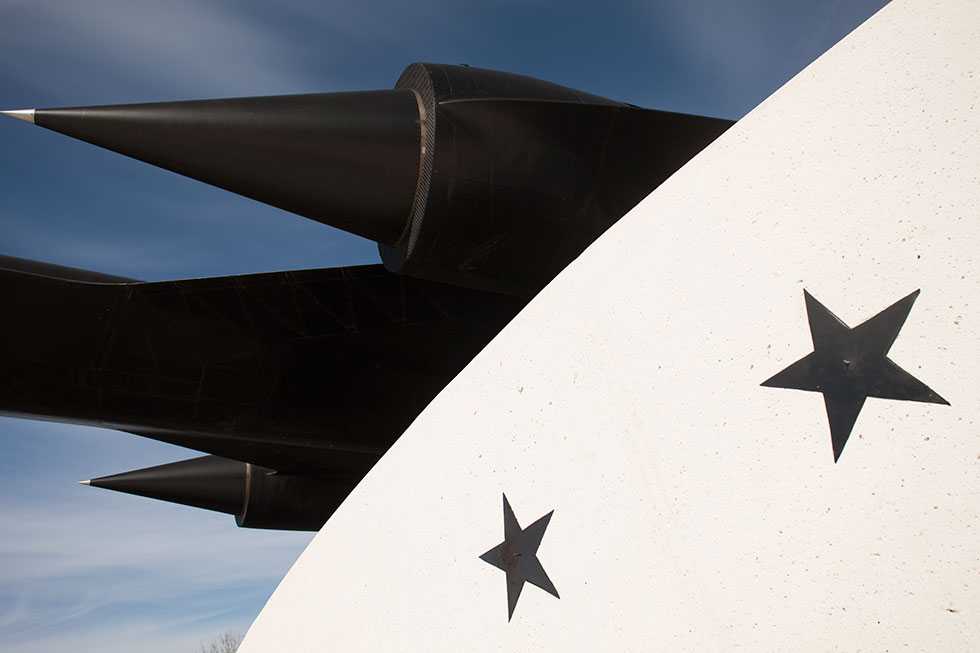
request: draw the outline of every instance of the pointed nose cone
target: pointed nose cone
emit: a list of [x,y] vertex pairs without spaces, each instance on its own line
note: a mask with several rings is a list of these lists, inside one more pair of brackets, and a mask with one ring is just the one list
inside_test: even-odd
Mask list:
[[0,113],[8,117],[32,123],[35,123],[35,109],[22,109],[20,110],[14,110],[0,111]]
[[[395,243],[407,224],[416,190],[420,155],[420,129],[418,103],[412,90],[381,91],[282,96],[59,109],[37,109],[30,114],[35,124],[386,244]],[[23,112],[9,112],[25,120]]]
[[82,484],[234,515],[242,511],[245,501],[246,464],[215,456],[205,456],[183,461],[82,481]]

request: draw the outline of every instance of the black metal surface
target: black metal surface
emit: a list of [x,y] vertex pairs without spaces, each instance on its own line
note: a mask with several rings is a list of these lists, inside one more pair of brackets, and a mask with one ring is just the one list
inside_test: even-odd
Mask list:
[[75,268],[57,265],[49,263],[0,255],[0,271],[18,272],[70,281],[76,281],[92,283],[118,283],[135,282],[136,280],[128,278]]
[[280,474],[263,467],[215,456],[205,456],[89,480],[91,486],[234,515],[239,526],[249,528],[318,531],[362,477],[358,474],[342,474],[311,476],[296,476]]
[[36,110],[36,124],[380,242],[395,242],[407,224],[416,188],[420,150],[417,100],[409,90],[300,95]]
[[513,298],[395,276],[378,265],[155,283],[90,284],[0,269],[0,294],[4,296],[5,316],[0,323],[0,360],[4,360],[4,374],[0,376],[0,413],[114,428],[283,471],[366,471],[429,402],[523,305]]
[[916,291],[854,328],[849,327],[805,290],[804,293],[814,351],[764,382],[762,386],[821,392],[824,396],[832,439],[834,461],[838,461],[867,397],[913,401],[948,405],[947,401],[887,357],[888,352],[898,335],[919,293]]
[[602,233],[681,166],[734,123],[727,120],[647,110],[522,75],[462,66],[412,63],[403,73],[395,90],[37,110],[37,124],[375,240],[385,266],[392,272],[477,289],[531,297]]
[[[731,125],[732,121],[646,110],[525,76],[462,66],[414,64],[405,69],[394,90],[42,110],[34,112],[37,124],[377,241],[384,265],[145,284],[38,262],[0,257],[0,287],[7,316],[0,324],[0,352],[6,371],[0,378],[0,414],[110,427],[247,463],[242,525],[289,528],[320,523],[419,413],[528,300],[613,223]],[[228,506],[237,463],[200,459],[99,480],[167,495],[177,502]],[[201,495],[203,472],[217,474],[220,497]],[[524,579],[550,586],[546,574],[524,568]],[[259,466],[280,472],[254,475]],[[523,581],[513,591],[512,611]]]
[[727,120],[646,110],[524,76],[461,66],[414,64],[405,70],[397,86],[417,91],[423,102],[423,158],[410,228],[395,246],[379,246],[386,267],[400,273],[469,287],[532,296],[612,224],[733,123]]
[[554,511],[550,512],[537,520],[526,528],[521,528],[505,495],[503,495],[504,531],[504,541],[482,555],[480,559],[504,571],[506,575],[508,610],[508,622],[512,617],[518,600],[525,583],[528,582],[544,590],[555,597],[560,598],[554,585],[548,576],[537,556],[537,551]]
[[247,468],[246,500],[243,509],[236,517],[237,526],[248,528],[318,531],[363,477],[362,473],[341,473],[310,475],[296,475],[273,473],[268,469],[249,464]]
[[246,463],[213,456],[204,456],[196,458],[127,472],[93,479],[88,482],[92,486],[234,515],[241,513],[245,503]]

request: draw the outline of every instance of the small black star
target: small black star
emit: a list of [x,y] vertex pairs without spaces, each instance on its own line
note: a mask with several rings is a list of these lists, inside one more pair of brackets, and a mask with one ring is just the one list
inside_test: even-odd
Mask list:
[[480,559],[504,571],[506,575],[508,606],[508,622],[512,616],[525,581],[535,585],[560,599],[556,589],[538,559],[536,554],[551,517],[554,511],[550,512],[522,530],[505,495],[503,499],[504,525],[504,541],[492,549],[481,555]]
[[850,328],[804,289],[804,294],[814,351],[764,382],[762,386],[805,390],[823,393],[831,431],[834,459],[838,460],[867,397],[925,402],[949,405],[947,401],[887,357],[887,353],[898,335],[918,295],[918,290],[854,328]]

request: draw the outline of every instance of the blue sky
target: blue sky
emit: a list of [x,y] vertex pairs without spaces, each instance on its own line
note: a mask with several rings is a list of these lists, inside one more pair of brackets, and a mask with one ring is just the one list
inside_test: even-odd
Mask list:
[[[414,61],[460,63],[524,73],[643,106],[734,118],[740,117],[885,3],[880,0],[689,0],[609,3],[416,0],[412,2],[141,0],[0,0],[0,109],[389,88],[405,65]],[[198,650],[200,643],[225,630],[244,631],[310,535],[237,529],[230,517],[81,487],[76,480],[189,457],[191,452],[112,431],[0,418],[0,642],[7,653],[76,650],[170,652]],[[152,280],[375,262],[373,243],[20,122],[0,120],[0,253]]]

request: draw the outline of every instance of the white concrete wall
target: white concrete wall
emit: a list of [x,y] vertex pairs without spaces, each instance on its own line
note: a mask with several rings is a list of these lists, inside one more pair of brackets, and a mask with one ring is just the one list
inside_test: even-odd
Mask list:
[[[980,650],[980,170],[980,4],[971,0],[903,1],[887,7],[776,93],[642,203],[565,271],[436,399],[322,530],[278,589],[253,627],[241,651],[431,651]],[[868,399],[839,464],[834,464],[821,394],[759,387],[761,382],[812,350],[801,289],[806,288],[852,327],[916,289],[923,289],[889,357],[949,400],[952,406]],[[562,598],[526,586],[511,623],[507,623],[504,574],[477,558],[502,539],[501,492],[506,492],[522,526],[555,509],[538,555]]]

